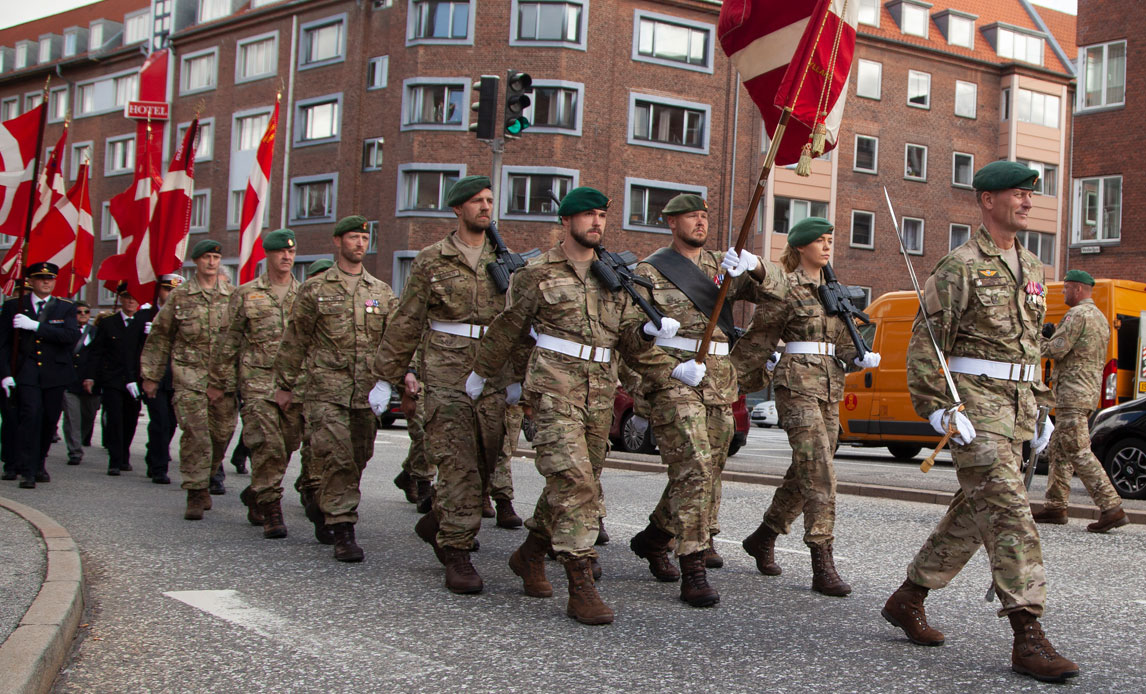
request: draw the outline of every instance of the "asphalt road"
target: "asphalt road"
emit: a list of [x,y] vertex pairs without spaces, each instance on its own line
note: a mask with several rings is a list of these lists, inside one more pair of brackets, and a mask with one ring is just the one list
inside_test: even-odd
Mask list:
[[[727,566],[710,574],[723,599],[714,609],[692,609],[678,601],[679,585],[657,583],[626,545],[644,523],[664,484],[660,474],[607,470],[604,477],[613,543],[603,548],[601,594],[617,613],[616,624],[599,628],[580,625],[564,616],[565,580],[558,564],[547,566],[557,595],[550,599],[527,598],[504,562],[525,535],[485,525],[475,563],[487,586],[479,596],[454,596],[443,589],[443,570],[411,530],[419,516],[390,483],[407,448],[401,427],[379,433],[374,458],[366,472],[358,535],[367,557],[360,565],[333,562],[330,548],[315,544],[293,492],[285,509],[291,537],[270,542],[246,522],[237,493],[249,478],[233,475],[204,522],[182,521],[183,494],[178,486],[152,486],[138,472],[107,478],[102,452],[91,448],[83,466],[67,468],[58,455],[50,463],[54,481],[29,492],[5,485],[0,492],[41,509],[68,527],[83,553],[89,608],[73,658],[56,685],[57,692],[694,692],[986,692],[1043,691],[1046,686],[1009,672],[1010,629],[982,599],[989,576],[981,553],[947,589],[933,593],[928,603],[932,623],[948,635],[944,648],[914,647],[879,617],[879,607],[904,577],[904,568],[943,511],[939,506],[844,496],[838,498],[837,565],[856,592],[842,600],[810,592],[810,561],[798,534],[779,539],[781,577],[761,577],[737,543],[756,527],[774,488],[747,484],[725,484],[719,543]],[[1082,674],[1069,686],[1076,691],[1146,691],[1141,633],[1146,632],[1146,588],[1141,580],[1146,528],[1132,525],[1105,536],[1089,535],[1077,521],[1042,531],[1051,599],[1044,625],[1057,648],[1081,664]],[[542,485],[528,460],[513,464],[519,511],[526,514]],[[774,446],[774,437],[754,437],[764,447]]]

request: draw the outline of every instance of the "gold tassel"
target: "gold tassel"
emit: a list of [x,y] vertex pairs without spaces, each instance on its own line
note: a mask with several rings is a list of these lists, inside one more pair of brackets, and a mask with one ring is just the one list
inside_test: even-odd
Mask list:
[[813,131],[812,138],[812,156],[817,157],[821,156],[825,152],[826,132],[826,125],[822,121],[817,123]]
[[811,154],[812,148],[811,144],[806,143],[803,147],[796,169],[796,175],[803,177],[809,177],[811,173],[811,166],[812,156]]

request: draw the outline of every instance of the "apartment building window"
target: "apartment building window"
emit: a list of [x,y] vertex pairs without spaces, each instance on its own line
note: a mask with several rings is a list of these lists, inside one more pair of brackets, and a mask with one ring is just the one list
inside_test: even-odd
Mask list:
[[665,148],[681,151],[708,152],[709,141],[707,124],[711,107],[703,104],[660,98],[654,100],[650,97],[630,93],[630,125],[628,142],[632,144]]
[[1036,124],[1052,128],[1059,128],[1059,115],[1060,101],[1059,97],[1019,88],[1017,92],[1015,110],[1017,119],[1021,122]]
[[681,193],[692,193],[705,197],[707,193],[707,188],[683,185],[672,182],[650,180],[635,178],[626,178],[623,228],[631,230],[667,233],[668,225],[663,213],[663,208],[672,198]]
[[379,223],[377,220],[372,220],[367,222],[367,226],[366,229],[369,235],[366,253],[369,254],[377,254],[378,241]]
[[213,48],[209,50],[183,56],[181,60],[181,71],[180,94],[189,94],[214,89],[217,81],[217,69],[218,48]]
[[278,33],[274,32],[237,41],[236,64],[236,83],[246,82],[273,76],[277,73],[277,61]]
[[238,229],[241,224],[242,210],[245,197],[245,189],[229,191],[227,217],[227,224],[229,229]]
[[967,242],[970,238],[971,232],[971,228],[969,225],[952,223],[950,226],[949,237],[949,250],[953,250]]
[[1021,163],[1038,172],[1038,177],[1035,182],[1035,186],[1033,190],[1035,194],[1043,195],[1053,197],[1057,195],[1057,179],[1058,169],[1057,165],[1031,161],[1022,161]]
[[49,109],[48,118],[49,122],[61,122],[65,120],[68,114],[68,90],[65,86],[60,88],[52,89],[49,96]]
[[130,101],[138,98],[139,90],[139,76],[137,72],[132,74],[114,78],[113,82],[114,100],[114,106],[117,108],[123,107]]
[[857,70],[856,90],[857,96],[879,100],[881,95],[882,63],[859,58]]
[[1047,234],[1031,231],[1019,231],[1017,234],[1018,241],[1028,250],[1037,256],[1044,265],[1054,265],[1054,254],[1055,238],[1053,234]]
[[974,119],[977,113],[977,84],[957,80],[955,87],[955,105],[954,112],[956,116]]
[[53,41],[54,37],[51,36],[40,39],[38,47],[38,58],[37,63],[44,64],[55,60],[54,50],[58,44]]
[[1093,241],[1120,241],[1121,222],[1122,176],[1105,177],[1085,178],[1076,180],[1077,202],[1073,238],[1074,243]]
[[552,220],[556,213],[557,205],[553,198],[560,200],[577,185],[579,174],[577,170],[548,167],[513,167],[506,170],[504,188],[507,192],[503,197],[503,207],[506,215],[525,218],[536,218],[547,221]]
[[72,31],[65,31],[64,38],[64,47],[63,51],[65,57],[70,57],[76,55],[79,51],[79,37],[78,30],[74,30]]
[[853,210],[851,218],[851,228],[850,245],[857,248],[872,249],[874,246],[874,213],[866,211],[857,210]]
[[798,222],[809,217],[828,217],[828,202],[797,199],[778,196],[774,198],[773,229],[775,233],[787,234],[791,227]]
[[426,81],[420,78],[414,78],[404,81],[402,129],[418,128],[437,129],[463,129],[465,125],[465,115],[468,110],[466,102],[467,82],[463,79],[450,82],[438,81]]
[[383,164],[384,138],[380,137],[366,139],[364,142],[363,157],[363,171],[369,171],[379,170]]
[[947,14],[947,38],[948,44],[973,49],[974,47],[974,20],[964,17],[952,14]]
[[380,56],[369,59],[367,66],[367,83],[366,88],[369,90],[381,89],[387,87],[388,77],[388,56]]
[[231,0],[200,0],[199,15],[199,23],[207,22],[226,17],[231,11]]
[[398,166],[398,209],[397,216],[432,216],[454,218],[453,212],[445,205],[445,193],[457,180],[465,175],[465,165],[411,164],[404,164]]
[[586,48],[587,16],[588,12],[587,3],[583,0],[512,0],[511,13],[511,32],[510,45],[558,46],[575,48],[583,50]]
[[294,128],[296,145],[318,144],[337,141],[340,139],[340,118],[342,94],[335,94],[297,102],[295,109],[296,127]]
[[472,41],[470,14],[470,2],[466,0],[409,0],[407,42],[418,42],[425,41],[454,43]]
[[42,92],[37,91],[25,95],[24,102],[24,112],[28,112],[41,104],[43,100]]
[[124,20],[123,37],[123,41],[124,45],[140,42],[147,40],[149,34],[148,29],[150,14],[150,9],[126,16]]
[[109,176],[133,172],[135,161],[135,134],[125,136],[110,138],[106,141],[105,152],[105,163],[104,174]]
[[972,185],[974,170],[974,155],[966,153],[953,152],[952,183],[953,186],[970,188]]
[[1126,73],[1126,40],[1086,47],[1083,51],[1078,90],[1080,110],[1122,105],[1125,101]]
[[192,195],[192,207],[189,228],[189,233],[204,233],[208,231],[210,220],[210,190],[195,190]]
[[1009,120],[1011,107],[1010,94],[1010,88],[1004,88],[1001,92],[1001,101],[1000,108],[1001,120],[1005,121]]
[[576,135],[581,135],[582,121],[581,104],[583,99],[584,85],[580,83],[560,81],[535,80],[533,84],[532,104],[525,110],[525,115],[531,122],[531,132],[552,132]]
[[299,65],[300,69],[316,67],[342,61],[345,53],[345,32],[346,14],[337,17],[324,19],[301,25],[300,30]]
[[[194,161],[198,162],[211,160],[213,156],[214,132],[214,118],[200,120]],[[176,145],[181,144],[187,129],[190,125],[189,123],[182,123],[177,126]]]
[[90,179],[91,173],[90,165],[93,161],[94,148],[92,142],[77,142],[72,145],[72,154],[69,172],[69,178],[74,181],[77,176],[79,168],[82,164],[89,164],[88,175]]
[[1001,57],[1029,63],[1042,66],[1043,62],[1044,50],[1044,38],[1014,31],[1006,28],[999,27],[995,29],[996,37],[996,52]]
[[858,23],[878,27],[882,4],[880,0],[859,0],[859,6]]
[[853,169],[854,171],[866,173],[877,173],[878,167],[878,138],[857,134],[855,138],[855,147]]
[[637,10],[634,14],[634,43],[632,56],[633,60],[711,72],[714,26],[670,16]]
[[0,119],[5,121],[17,117],[20,113],[20,104],[18,96],[10,98],[4,99],[0,103]]
[[235,117],[232,135],[234,151],[252,150],[257,149],[258,145],[262,138],[270,119],[271,113],[269,111]]
[[19,70],[27,67],[32,64],[32,48],[35,44],[29,41],[22,41],[17,43],[15,50],[15,69]]
[[[110,202],[104,202],[102,206],[100,233],[100,240],[120,240],[120,232],[116,221],[110,212]],[[1,235],[0,238],[5,238]]]
[[924,219],[905,217],[901,219],[903,239],[904,245],[909,254],[922,255],[923,251],[924,227]]
[[336,220],[338,173],[314,176],[298,177],[291,179],[291,223],[304,223],[330,222]]
[[909,70],[908,99],[908,105],[911,106],[925,109],[929,109],[930,105],[930,85],[931,77],[929,73],[921,72],[913,70]]
[[905,145],[905,164],[904,177],[908,179],[924,181],[927,176],[927,147],[922,145],[910,144]]
[[928,27],[930,19],[927,8],[905,1],[901,1],[899,5],[901,14],[901,31],[906,35],[910,35],[928,38]]

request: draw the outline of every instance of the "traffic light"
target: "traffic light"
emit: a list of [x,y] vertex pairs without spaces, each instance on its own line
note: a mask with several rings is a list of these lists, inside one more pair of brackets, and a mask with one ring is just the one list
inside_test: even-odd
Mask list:
[[521,133],[530,126],[530,122],[523,114],[524,110],[531,104],[531,100],[527,94],[532,91],[532,79],[530,75],[510,69],[507,73],[507,87],[504,114],[504,137],[509,138],[520,137]]
[[475,132],[478,139],[485,140],[491,140],[495,139],[496,121],[496,104],[499,88],[499,77],[486,75],[472,85],[479,95],[478,100],[472,103],[471,108],[476,114],[475,120],[469,127],[470,131]]

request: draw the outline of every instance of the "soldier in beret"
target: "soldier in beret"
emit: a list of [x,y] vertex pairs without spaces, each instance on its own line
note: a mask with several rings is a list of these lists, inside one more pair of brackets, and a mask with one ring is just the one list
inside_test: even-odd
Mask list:
[[[1052,425],[1035,426],[1039,401],[1049,404],[1049,392],[1041,381],[1039,334],[1047,306],[1042,262],[1017,242],[1017,232],[1026,229],[1037,172],[1017,162],[995,161],[981,168],[972,179],[983,223],[968,241],[941,259],[926,282],[921,312],[916,319],[907,354],[907,379],[914,409],[940,433],[953,432],[951,452],[960,486],[946,513],[908,567],[906,580],[884,605],[882,615],[917,644],[932,646],[943,644],[944,634],[928,625],[922,602],[930,590],[945,587],[982,545],[989,555],[995,592],[1002,602],[998,615],[1008,617],[1013,629],[1012,670],[1045,681],[1062,681],[1079,673],[1077,665],[1058,654],[1044,634],[1038,619],[1045,609],[1046,585],[1039,535],[1033,519],[1021,470],[1022,442],[1034,436],[1032,446],[1035,457],[1046,446]],[[966,410],[956,410],[928,331],[928,321],[938,348],[943,351]]]
[[1091,297],[1095,280],[1088,272],[1075,269],[1065,273],[1063,289],[1065,302],[1069,309],[1050,337],[1041,340],[1041,357],[1054,359],[1053,392],[1056,404],[1056,422],[1049,446],[1050,461],[1044,508],[1033,516],[1037,523],[1066,524],[1072,473],[1076,473],[1101,512],[1100,518],[1087,526],[1090,532],[1102,533],[1129,523],[1119,497],[1103,468],[1091,450],[1088,422],[1100,398],[1101,374],[1110,338],[1110,325]]
[[207,395],[208,380],[211,358],[218,351],[227,326],[227,306],[234,289],[228,279],[220,274],[222,245],[217,241],[205,239],[194,245],[190,254],[196,266],[194,277],[173,290],[151,323],[141,359],[141,370],[144,391],[149,398],[155,398],[170,361],[174,389],[173,404],[178,424],[182,431],[180,446],[180,471],[187,498],[184,519],[201,521],[205,510],[210,510],[209,478],[218,471],[236,425],[236,400],[232,397],[210,401]]

